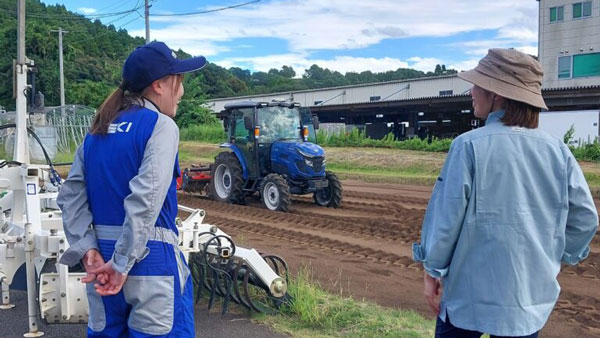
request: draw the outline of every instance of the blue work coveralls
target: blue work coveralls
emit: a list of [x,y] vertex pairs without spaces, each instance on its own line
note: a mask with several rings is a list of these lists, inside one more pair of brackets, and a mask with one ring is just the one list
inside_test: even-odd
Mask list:
[[193,290],[189,269],[178,246],[178,233],[175,223],[177,212],[176,179],[179,174],[177,155],[179,132],[173,120],[159,111],[150,101],[145,100],[145,107],[136,106],[122,113],[111,123],[106,135],[88,134],[77,152],[69,175],[62,187],[57,201],[63,212],[64,227],[70,246],[61,259],[61,264],[76,265],[89,249],[98,249],[105,261],[112,261],[113,269],[129,275],[122,289],[117,295],[101,297],[97,294],[92,283],[87,285],[89,308],[88,337],[194,337]]

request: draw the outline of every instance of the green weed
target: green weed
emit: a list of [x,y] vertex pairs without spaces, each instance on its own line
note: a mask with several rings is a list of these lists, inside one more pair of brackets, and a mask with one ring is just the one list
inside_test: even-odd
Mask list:
[[322,146],[337,147],[363,147],[386,148],[412,150],[443,152],[447,152],[453,139],[443,139],[433,138],[431,142],[425,139],[414,138],[402,141],[396,139],[392,133],[387,134],[383,139],[373,139],[366,136],[365,132],[359,130],[355,128],[348,132],[343,130],[337,133],[329,133],[324,130],[319,130],[317,134],[317,143]]
[[227,137],[225,132],[220,124],[204,124],[202,125],[194,125],[184,128],[180,130],[180,140],[185,141],[193,141],[209,143],[221,143],[226,141]]
[[284,305],[281,310],[283,316],[262,316],[257,319],[267,323],[276,329],[297,336],[318,337],[432,337],[434,330],[434,322],[425,318],[413,311],[399,310],[385,308],[369,302],[357,301],[349,297],[331,294],[320,288],[317,282],[313,280],[310,269],[305,267],[299,270],[297,274],[290,283],[288,291],[293,300],[288,305]]

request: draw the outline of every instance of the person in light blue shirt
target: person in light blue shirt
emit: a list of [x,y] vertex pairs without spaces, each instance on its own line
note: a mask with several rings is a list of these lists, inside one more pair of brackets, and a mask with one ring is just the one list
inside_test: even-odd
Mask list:
[[484,332],[494,336],[535,337],[547,321],[561,291],[557,278],[562,263],[576,264],[588,256],[590,243],[598,227],[598,215],[588,186],[579,166],[566,144],[537,129],[540,109],[547,109],[541,94],[542,68],[539,62],[529,55],[510,49],[491,49],[474,70],[458,74],[463,79],[474,84],[471,92],[475,116],[486,120],[485,127],[462,134],[453,141],[444,166],[433,190],[424,220],[420,242],[413,245],[414,260],[423,263],[424,271],[425,298],[437,316],[436,337],[480,337]]

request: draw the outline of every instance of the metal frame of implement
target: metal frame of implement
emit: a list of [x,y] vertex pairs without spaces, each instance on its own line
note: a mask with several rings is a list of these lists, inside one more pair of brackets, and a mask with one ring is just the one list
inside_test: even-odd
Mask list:
[[[48,323],[85,323],[88,319],[88,304],[84,284],[80,282],[85,272],[70,271],[69,267],[57,263],[68,247],[63,229],[62,214],[56,203],[56,198],[60,189],[61,181],[41,142],[33,130],[28,130],[27,97],[25,93],[28,89],[27,75],[35,63],[25,56],[25,0],[17,0],[18,18],[17,37],[17,59],[14,63],[16,106],[16,120],[14,125],[0,126],[0,129],[15,128],[13,160],[8,161],[0,159],[0,270],[1,298],[0,311],[10,311],[14,306],[10,301],[10,287],[19,268],[25,264],[29,330],[24,337],[39,337],[45,334],[38,329],[38,315]],[[276,263],[284,260],[260,256],[255,250],[236,247],[231,238],[214,226],[203,223],[205,211],[179,206],[179,209],[191,213],[185,220],[176,222],[179,233],[179,246],[188,258],[192,253],[192,271],[199,257],[203,257],[207,265],[199,265],[203,270],[217,272],[223,262],[235,263],[235,283],[230,283],[228,288],[240,293],[237,280],[240,279],[247,296],[263,292],[263,299],[287,300],[287,279],[279,275],[287,275],[287,267],[281,268]],[[39,142],[46,157],[48,165],[30,165],[28,131]],[[216,292],[212,292],[210,305],[214,302]],[[255,304],[254,309],[260,309],[256,301],[244,304]],[[225,298],[224,310],[229,298]],[[233,274],[224,273],[233,279]],[[212,283],[217,286],[221,283]]]

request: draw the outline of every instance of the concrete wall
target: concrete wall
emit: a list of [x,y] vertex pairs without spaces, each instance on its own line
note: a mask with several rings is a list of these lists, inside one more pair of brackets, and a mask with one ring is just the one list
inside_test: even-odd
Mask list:
[[[539,57],[545,71],[543,88],[558,88],[582,86],[596,85],[600,83],[600,76],[582,78],[558,79],[558,58],[562,56],[575,55],[590,53],[600,53],[600,0],[592,0],[592,13],[590,17],[573,19],[573,3],[586,2],[586,0],[540,0],[539,27]],[[550,8],[564,5],[564,20],[550,23]]]
[[453,95],[463,94],[470,89],[471,84],[458,78],[456,75],[417,79],[370,84],[329,88],[291,92],[287,92],[264,95],[258,95],[209,100],[208,105],[213,111],[218,112],[222,110],[226,104],[245,100],[258,101],[270,101],[275,98],[295,101],[306,107],[315,106],[319,100],[325,103],[322,105],[328,105],[370,102],[372,96],[379,96],[381,101],[387,101],[439,96],[440,91],[447,91],[451,90]]

